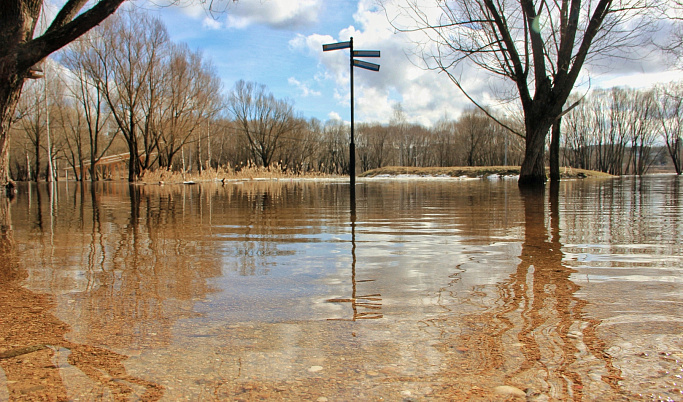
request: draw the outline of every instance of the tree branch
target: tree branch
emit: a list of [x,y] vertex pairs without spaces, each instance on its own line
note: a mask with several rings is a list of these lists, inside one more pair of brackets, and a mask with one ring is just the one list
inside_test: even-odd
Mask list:
[[82,0],[70,0],[67,5],[70,9],[65,12],[61,12],[48,30],[41,36],[21,45],[18,56],[18,62],[21,67],[27,68],[34,64],[73,41],[100,23],[109,16],[114,13],[117,9],[125,0],[101,0],[89,10],[81,14],[73,20],[66,22],[69,16],[77,13],[76,9]]

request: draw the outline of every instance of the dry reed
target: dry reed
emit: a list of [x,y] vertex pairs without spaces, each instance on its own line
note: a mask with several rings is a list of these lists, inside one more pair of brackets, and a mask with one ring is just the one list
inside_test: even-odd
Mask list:
[[278,164],[274,164],[269,167],[258,166],[249,162],[247,165],[235,168],[230,165],[223,167],[204,169],[200,172],[192,172],[170,171],[162,169],[146,171],[140,181],[147,184],[180,183],[193,183],[219,181],[262,180],[269,180],[295,178],[310,178],[333,177],[329,175],[316,172],[306,172],[300,173],[285,169]]

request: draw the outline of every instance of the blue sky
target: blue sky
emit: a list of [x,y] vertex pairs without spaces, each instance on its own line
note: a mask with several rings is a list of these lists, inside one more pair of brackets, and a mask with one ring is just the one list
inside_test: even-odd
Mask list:
[[[241,0],[227,3],[227,10],[211,18],[200,4],[186,7],[151,8],[166,24],[174,41],[187,43],[192,49],[201,49],[214,64],[227,93],[238,79],[265,84],[277,98],[287,98],[293,101],[295,109],[307,118],[315,117],[323,121],[333,118],[350,120],[348,50],[322,53],[322,44],[348,40],[353,35],[356,50],[381,50],[382,58],[366,60],[382,65],[379,73],[355,68],[356,121],[387,123],[393,116],[394,108],[399,102],[408,121],[429,126],[445,115],[454,119],[470,104],[445,75],[416,66],[416,59],[409,56],[414,48],[414,40],[405,34],[395,33],[381,8],[372,0]],[[680,76],[676,70],[667,70],[662,59],[654,57],[628,62],[622,59],[610,64],[610,71],[586,68],[582,83],[590,82],[591,88],[623,85],[646,86],[659,81],[667,81]],[[464,69],[463,73],[470,91],[482,101],[495,107],[497,103],[491,93],[500,81],[473,69]]]
[[[294,102],[295,109],[306,117],[315,117],[324,121],[336,115],[345,120],[349,120],[348,50],[340,50],[332,54],[322,54],[322,44],[339,41],[347,41],[360,24],[353,18],[358,9],[358,1],[349,0],[335,1],[313,1],[291,2],[263,0],[252,1],[241,0],[228,6],[227,12],[217,15],[217,19],[211,18],[203,9],[172,7],[155,11],[166,24],[174,41],[187,43],[192,49],[200,49],[213,63],[223,82],[225,92],[229,91],[237,80],[243,79],[265,85],[278,98],[288,98]],[[356,119],[364,114],[358,107],[362,97],[363,88],[373,88],[382,79],[383,67],[379,73],[359,69],[355,70],[357,108]],[[283,12],[264,16],[272,4],[282,4]],[[354,40],[356,49],[383,50],[365,47],[361,38],[357,36]],[[400,100],[396,91],[384,91],[394,102]],[[373,108],[369,117],[385,120],[392,116],[378,116]],[[383,59],[368,59],[382,65]],[[289,4],[302,3],[299,10]],[[286,15],[285,11],[293,9],[294,15]]]

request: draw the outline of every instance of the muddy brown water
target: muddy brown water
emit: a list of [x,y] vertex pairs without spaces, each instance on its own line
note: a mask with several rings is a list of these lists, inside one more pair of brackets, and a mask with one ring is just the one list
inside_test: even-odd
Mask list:
[[121,183],[36,185],[22,184],[11,204],[4,200],[0,276],[0,400],[408,400],[575,400],[683,400],[683,180],[672,175],[604,180],[569,180],[540,194],[521,193],[514,180],[366,180],[357,185],[355,207],[344,182],[294,181],[130,187]]

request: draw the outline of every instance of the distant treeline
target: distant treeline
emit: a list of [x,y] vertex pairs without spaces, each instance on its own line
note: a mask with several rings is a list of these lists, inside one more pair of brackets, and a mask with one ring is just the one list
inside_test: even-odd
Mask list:
[[[221,84],[211,64],[199,53],[171,41],[162,22],[138,11],[119,13],[44,64],[45,78],[27,83],[15,115],[10,171],[14,180],[44,180],[54,171],[82,180],[97,180],[112,177],[116,160],[120,174],[134,181],[150,170],[196,171],[209,167],[274,166],[295,173],[317,172],[335,174],[349,174],[349,126],[341,121],[320,122],[297,113],[291,101],[275,98],[264,85],[239,80],[225,97],[221,96]],[[619,174],[643,174],[666,159],[680,175],[683,85],[674,84],[646,90],[616,89],[593,91],[578,101],[578,105],[562,118],[561,165]],[[469,109],[454,119],[444,117],[430,128],[409,123],[399,103],[389,124],[359,123],[355,129],[357,168],[362,171],[385,166],[465,166],[520,165],[524,155],[524,138],[507,130],[479,109]],[[523,123],[507,117],[498,120],[522,133]]]

